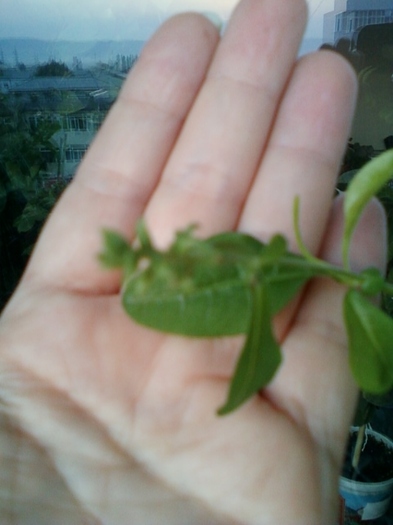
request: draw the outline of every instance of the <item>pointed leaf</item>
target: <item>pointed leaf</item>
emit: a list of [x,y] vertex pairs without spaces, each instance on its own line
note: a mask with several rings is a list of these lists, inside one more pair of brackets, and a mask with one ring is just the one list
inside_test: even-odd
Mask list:
[[378,192],[389,179],[393,177],[393,150],[388,150],[369,162],[358,172],[349,185],[345,194],[344,205],[344,231],[342,248],[344,264],[348,267],[350,241],[355,228],[361,214],[369,200],[378,193]]
[[348,290],[344,300],[344,316],[349,342],[349,357],[352,373],[360,388],[366,392],[377,394],[381,394],[389,390],[393,384],[393,319],[372,304],[366,297],[356,290]]
[[251,301],[249,289],[239,278],[213,282],[197,286],[188,278],[176,280],[176,275],[167,278],[173,282],[166,285],[164,281],[161,288],[154,282],[158,274],[151,275],[152,282],[149,278],[149,271],[144,275],[137,275],[129,279],[124,288],[122,294],[123,305],[127,313],[136,321],[151,328],[164,332],[190,336],[205,337],[210,337],[239,334],[247,332],[251,310]]
[[225,415],[237,408],[270,382],[281,362],[281,355],[279,346],[274,337],[271,324],[271,316],[268,299],[268,287],[262,283],[258,283],[252,289],[252,298],[253,302],[250,326],[244,347],[239,358],[232,380],[227,400],[223,407],[219,408],[218,415]]

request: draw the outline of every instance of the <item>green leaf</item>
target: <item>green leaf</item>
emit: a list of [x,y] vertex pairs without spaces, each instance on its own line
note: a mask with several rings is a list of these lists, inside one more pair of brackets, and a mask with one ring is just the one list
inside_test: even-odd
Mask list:
[[35,225],[38,222],[43,222],[47,215],[47,210],[41,207],[27,204],[25,208],[20,216],[16,219],[14,223],[19,233],[29,232]]
[[276,263],[280,258],[284,256],[287,250],[287,242],[285,238],[281,235],[276,235],[271,238],[270,242],[266,245],[265,249],[262,254],[261,261],[263,265]]
[[393,177],[393,150],[388,150],[364,165],[352,180],[345,194],[344,205],[344,231],[342,247],[343,259],[345,266],[349,269],[349,249],[351,238],[357,223],[366,205],[372,197],[378,193],[378,192],[388,180]]
[[353,375],[361,390],[374,394],[381,394],[389,390],[393,385],[393,319],[375,306],[361,293],[352,289],[347,292],[344,301],[344,316],[349,343],[349,360]]
[[[193,229],[188,229],[178,233],[175,241],[167,252],[159,252],[150,245],[149,251],[146,255],[142,245],[141,250],[147,263],[147,268],[128,276],[124,283],[122,294],[123,305],[127,313],[139,323],[160,331],[190,336],[207,337],[233,335],[247,332],[251,313],[251,302],[250,283],[256,279],[265,281],[269,286],[273,314],[281,310],[298,291],[310,275],[309,267],[298,265],[298,256],[285,255],[286,243],[282,236],[275,236],[267,246],[250,236],[242,233],[229,232],[215,236],[203,241],[192,236]],[[279,264],[284,255],[287,265]]]
[[[284,237],[280,235],[273,236],[268,245],[262,243],[252,236],[238,232],[226,232],[210,238],[208,242],[223,253],[227,259],[238,260],[240,264],[244,264],[253,275],[253,270],[262,277],[269,286],[272,315],[283,309],[288,303],[300,290],[303,285],[312,277],[318,274],[318,270],[308,265],[297,264],[303,257],[287,252],[287,243]],[[252,255],[254,259],[254,269],[250,261]]]
[[260,242],[248,236],[231,232],[213,237],[204,241],[194,238],[192,234],[194,226],[177,234],[175,241],[167,252],[159,252],[150,245],[148,256],[149,262],[148,267],[126,279],[122,292],[123,305],[127,313],[135,320],[144,325],[163,332],[192,336],[205,337],[232,335],[246,332],[251,314],[251,303],[248,272],[243,258],[247,254],[253,256],[261,252],[264,247]]
[[265,280],[269,287],[269,293],[271,310],[273,315],[282,310],[296,295],[300,291],[302,287],[310,278],[314,276],[314,272],[308,267],[301,268],[286,266],[288,267],[276,265],[278,266],[270,270],[265,276]]
[[276,235],[272,237],[269,243],[263,243],[257,239],[247,234],[240,232],[227,232],[213,236],[207,239],[204,243],[212,247],[223,255],[227,261],[243,264],[247,268],[253,269],[253,263],[257,263],[258,268],[262,265],[269,265],[278,261],[286,253],[287,247],[287,240],[281,235]]
[[102,252],[98,256],[100,263],[107,268],[127,268],[129,272],[134,271],[136,263],[136,258],[131,246],[123,236],[111,230],[103,230],[102,234],[104,247]]
[[205,240],[206,243],[223,253],[229,256],[231,255],[237,258],[240,256],[247,257],[254,255],[260,255],[265,250],[266,245],[250,235],[240,232],[230,231],[217,234]]
[[380,293],[383,289],[385,281],[381,273],[378,269],[374,267],[370,267],[362,271],[360,275],[363,279],[361,286],[361,290],[367,295],[372,296]]
[[244,347],[239,358],[230,386],[227,402],[218,411],[218,415],[224,415],[236,409],[253,395],[266,386],[274,376],[281,362],[281,353],[272,331],[272,321],[268,298],[269,292],[268,287],[262,283],[258,283],[252,287],[252,312],[249,330]]
[[[393,391],[391,388],[389,391],[385,392],[382,394],[377,394],[363,393],[364,398],[370,403],[375,406],[382,407],[392,407],[393,405]],[[360,425],[356,425],[354,426],[358,426]]]
[[251,299],[249,289],[239,278],[213,282],[198,286],[190,279],[186,278],[178,280],[177,276],[168,274],[163,280],[161,290],[154,281],[158,276],[147,272],[143,275],[137,275],[130,278],[123,289],[123,305],[127,313],[136,321],[155,330],[189,336],[209,337],[240,334],[247,331],[251,310]]
[[[171,272],[171,268],[158,270],[156,266],[141,273],[131,276],[125,284],[123,290],[123,305],[128,314],[139,323],[163,332],[202,337],[212,337],[247,333],[251,310],[251,295],[249,281],[243,279],[234,267],[233,273],[224,278],[224,270],[220,274],[220,268],[210,269],[210,280],[205,283],[194,280],[192,274],[183,278]],[[272,314],[279,312],[299,291],[308,278],[308,274],[297,269],[282,271],[278,270],[262,277],[269,286],[270,300]]]

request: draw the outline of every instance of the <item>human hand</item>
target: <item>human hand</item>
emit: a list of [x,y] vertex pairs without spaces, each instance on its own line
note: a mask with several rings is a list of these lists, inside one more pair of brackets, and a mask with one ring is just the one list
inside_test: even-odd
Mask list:
[[[200,236],[237,228],[267,241],[277,231],[285,235],[295,250],[291,208],[296,194],[302,199],[302,236],[311,250],[338,264],[342,219],[340,201],[332,205],[333,188],[349,130],[355,97],[355,75],[338,55],[323,51],[296,61],[297,50],[304,28],[306,16],[304,0],[241,0],[221,41],[215,27],[198,14],[179,15],[164,24],[146,47],[83,162],[76,177],[59,202],[45,228],[18,289],[2,316],[0,332],[0,360],[2,413],[2,449],[9,458],[1,474],[9,492],[3,497],[4,516],[19,524],[76,524],[256,524],[309,525],[334,523],[337,506],[337,481],[347,434],[357,395],[347,364],[346,340],[341,318],[342,286],[317,279],[294,305],[277,319],[276,327],[285,360],[271,386],[232,415],[218,419],[214,410],[223,403],[242,338],[205,340],[168,336],[137,325],[123,312],[119,299],[120,275],[116,272],[102,272],[97,263],[102,227],[118,229],[130,238],[138,218],[143,215],[158,245],[167,245],[175,230],[196,222]],[[381,208],[371,205],[358,228],[351,260],[355,267],[384,264]]]

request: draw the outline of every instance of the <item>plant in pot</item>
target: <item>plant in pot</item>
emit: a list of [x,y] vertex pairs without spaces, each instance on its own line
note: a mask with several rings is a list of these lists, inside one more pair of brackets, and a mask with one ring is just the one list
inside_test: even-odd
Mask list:
[[374,520],[384,515],[388,509],[393,491],[393,441],[386,436],[368,427],[376,407],[381,407],[392,403],[392,391],[384,396],[374,396],[366,394],[361,394],[353,426],[349,437],[345,460],[339,484],[340,495],[342,499],[340,525],[350,525],[368,520]]
[[[380,517],[386,512],[393,492],[393,441],[386,436],[370,429],[368,425],[372,419],[376,408],[393,408],[393,389],[384,394],[374,394],[363,392],[360,397],[355,417],[349,438],[345,462],[340,482],[340,492],[345,502],[346,507],[343,511],[341,520],[346,525]],[[393,283],[393,188],[390,180],[380,188],[377,195],[385,209],[388,226],[388,243],[387,282]],[[393,294],[382,294],[381,301],[381,309],[393,318]],[[358,171],[354,169],[343,173],[338,180],[338,186],[345,190]],[[386,409],[378,412],[386,414]]]
[[271,381],[281,363],[280,347],[274,335],[272,324],[273,316],[286,306],[310,279],[321,276],[332,279],[346,286],[347,290],[343,304],[343,315],[348,337],[349,361],[353,375],[362,391],[376,395],[384,394],[393,387],[393,319],[375,304],[374,298],[382,294],[393,297],[393,285],[375,268],[369,268],[357,274],[350,270],[349,249],[353,232],[367,202],[376,195],[393,175],[393,151],[387,151],[363,166],[350,183],[344,199],[344,231],[342,245],[343,267],[338,267],[311,255],[303,242],[299,225],[300,205],[298,198],[294,204],[294,226],[299,254],[288,252],[286,240],[279,234],[265,244],[248,235],[238,232],[227,232],[202,240],[194,235],[194,225],[178,232],[172,245],[165,252],[155,248],[142,221],[138,225],[136,233],[137,241],[131,245],[117,232],[103,231],[104,247],[99,259],[105,267],[123,269],[123,283],[121,296],[124,309],[135,321],[160,331],[194,337],[217,337],[245,333],[246,338],[232,377],[226,402],[218,411],[219,415],[227,414],[236,409]]

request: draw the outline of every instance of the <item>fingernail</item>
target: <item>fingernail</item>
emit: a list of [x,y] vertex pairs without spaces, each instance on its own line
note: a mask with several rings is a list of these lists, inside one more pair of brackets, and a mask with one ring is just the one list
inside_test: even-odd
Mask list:
[[223,22],[220,16],[216,13],[212,11],[204,11],[200,13],[206,18],[220,31],[223,25]]

